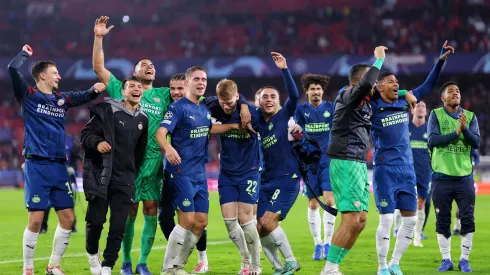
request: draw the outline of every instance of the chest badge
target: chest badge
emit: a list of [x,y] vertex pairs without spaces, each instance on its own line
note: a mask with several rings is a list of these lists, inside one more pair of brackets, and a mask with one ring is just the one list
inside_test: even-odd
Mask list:
[[57,101],[57,105],[60,106],[64,105],[65,101],[64,99],[60,99]]
[[323,115],[325,118],[329,118],[331,116],[330,112],[326,111],[325,111]]
[[143,126],[141,122],[138,124],[138,129],[141,130],[143,129]]
[[424,133],[423,137],[424,139],[428,139],[428,134],[426,133]]
[[273,125],[271,122],[268,128],[269,131],[271,131],[273,127]]
[[160,101],[160,98],[156,97],[154,97],[153,100],[157,103],[161,102]]

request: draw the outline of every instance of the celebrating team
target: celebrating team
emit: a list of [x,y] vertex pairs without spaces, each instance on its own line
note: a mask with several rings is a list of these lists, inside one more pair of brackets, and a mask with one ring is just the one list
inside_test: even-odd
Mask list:
[[[216,87],[216,96],[204,98],[208,77],[204,67],[195,66],[172,78],[169,89],[152,87],[156,72],[151,60],[144,58],[135,63],[133,76],[120,81],[104,67],[103,38],[114,26],[107,27],[108,17],[96,19],[94,30],[93,67],[101,83],[84,92],[57,93],[59,76],[54,63],[37,63],[32,72],[37,88],[29,87],[18,70],[33,51],[28,45],[8,66],[15,94],[22,107],[26,124],[24,149],[26,182],[25,195],[30,222],[24,233],[24,275],[33,275],[33,257],[44,209],[49,201],[57,211],[60,223],[55,233],[52,255],[45,274],[64,274],[59,262],[68,244],[73,218],[71,188],[67,180],[60,140],[64,139],[64,116],[68,108],[92,101],[103,89],[113,98],[91,107],[91,119],[82,132],[81,143],[86,152],[84,162],[84,190],[89,204],[86,216],[86,246],[91,274],[111,274],[122,247],[121,274],[133,274],[131,253],[135,220],[140,200],[143,204],[144,221],[140,255],[135,270],[137,274],[151,275],[146,263],[155,238],[158,220],[168,242],[161,274],[189,274],[183,269],[195,245],[198,249],[199,260],[193,273],[210,271],[206,255],[206,233],[209,205],[205,165],[207,158],[209,135],[219,135],[221,144],[218,186],[222,216],[230,238],[241,254],[240,274],[261,275],[260,245],[272,265],[274,274],[293,274],[300,269],[280,221],[284,220],[296,200],[300,187],[301,169],[292,142],[309,138],[316,140],[324,153],[316,166],[308,172],[308,220],[315,245],[313,260],[328,259],[321,274],[340,274],[339,266],[365,226],[369,204],[369,186],[367,178],[366,156],[370,135],[375,147],[373,188],[380,222],[376,234],[376,249],[379,263],[378,274],[402,274],[399,261],[411,242],[415,230],[415,246],[422,246],[420,238],[425,216],[422,210],[428,190],[428,175],[419,176],[417,161],[413,159],[409,131],[418,136],[426,133],[417,129],[426,124],[415,122],[409,125],[408,112],[415,106],[415,117],[425,116],[425,105],[416,103],[434,88],[446,58],[455,50],[445,42],[438,62],[423,84],[412,91],[400,90],[395,75],[380,72],[387,48],[380,46],[374,50],[375,61],[372,66],[363,64],[354,65],[349,73],[349,84],[340,90],[334,103],[321,100],[330,77],[306,73],[300,80],[308,102],[298,105],[298,91],[284,57],[278,53],[271,53],[274,62],[283,75],[288,97],[282,108],[278,89],[269,85],[257,91],[258,107],[247,102],[239,93],[235,81],[222,79]],[[437,233],[443,260],[440,271],[452,270],[453,265],[449,255],[451,204],[454,198],[460,207],[462,244],[462,253],[459,269],[471,272],[468,259],[474,230],[473,211],[474,199],[470,151],[479,147],[478,123],[474,114],[459,107],[460,95],[457,83],[446,83],[440,92],[445,106],[430,113],[428,143],[432,153],[434,202],[437,208]],[[391,262],[386,263],[395,209],[399,210],[402,217]],[[99,240],[109,206],[111,210],[110,229],[102,263],[99,259]],[[323,215],[324,237],[322,242],[320,207],[336,207],[341,214],[340,226],[334,234],[335,215],[326,210]],[[160,147],[166,152],[163,159]],[[41,141],[40,136],[51,137]],[[177,212],[178,223],[173,222]]]

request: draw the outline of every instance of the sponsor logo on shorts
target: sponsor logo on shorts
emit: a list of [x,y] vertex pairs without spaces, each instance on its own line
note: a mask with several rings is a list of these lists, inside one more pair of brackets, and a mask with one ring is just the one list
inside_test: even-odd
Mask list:
[[190,202],[186,197],[182,203],[182,204],[184,207],[188,207],[192,204]]
[[354,204],[355,207],[361,207],[361,202],[359,201],[355,201]]
[[34,195],[32,199],[32,202],[35,203],[39,203],[41,200],[38,195]]
[[380,206],[383,207],[387,207],[388,205],[388,204],[385,199],[382,199],[380,203]]

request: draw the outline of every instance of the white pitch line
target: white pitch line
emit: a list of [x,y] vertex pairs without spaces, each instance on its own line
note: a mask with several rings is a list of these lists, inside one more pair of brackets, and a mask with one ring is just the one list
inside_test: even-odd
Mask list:
[[[79,253],[77,254],[73,254],[63,255],[62,259],[66,258],[87,257],[87,253]],[[211,241],[207,243],[208,246],[219,245],[223,244],[230,243],[230,241]],[[0,261],[0,265],[15,263],[22,263],[23,259],[19,260],[14,260]],[[152,250],[163,250],[168,246],[164,245],[159,245],[161,246],[154,246],[153,245]],[[41,257],[37,258],[34,258],[34,261],[48,260],[51,258],[49,257]],[[135,248],[137,249],[132,249],[131,252],[137,252],[141,250],[140,248]]]

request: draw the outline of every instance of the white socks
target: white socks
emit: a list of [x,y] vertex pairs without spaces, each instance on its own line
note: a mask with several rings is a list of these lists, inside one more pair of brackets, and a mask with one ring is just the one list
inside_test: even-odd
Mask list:
[[246,263],[250,263],[250,254],[249,254],[245,240],[244,232],[238,222],[237,218],[236,217],[234,218],[224,219],[225,225],[226,225],[229,237],[233,242],[236,246],[240,252],[242,256],[242,262]]
[[33,261],[35,249],[37,242],[39,234],[40,233],[36,233],[29,231],[26,226],[26,228],[23,235],[23,252],[24,268],[33,268],[34,266],[34,259]]
[[447,259],[451,260],[451,253],[450,255],[451,247],[451,237],[447,238],[443,236],[445,235],[439,234],[437,234],[438,241],[441,254],[443,259]]
[[174,259],[173,264],[173,266],[182,267],[183,267],[188,260],[188,259],[200,237],[193,234],[191,230],[187,230],[185,236],[184,242],[182,248]]
[[[324,244],[330,244],[331,242],[334,231],[336,216],[335,216],[331,214],[326,211],[323,212],[324,233]],[[336,206],[331,206],[334,207]]]
[[425,219],[425,211],[424,209],[421,209],[417,210],[417,221],[415,229],[414,238],[416,240],[420,241],[421,239],[422,230]]
[[277,269],[282,269],[283,267],[282,261],[278,253],[277,247],[274,240],[271,235],[271,234],[267,235],[267,236],[260,238],[263,250],[269,260],[276,270]]
[[60,266],[60,262],[61,258],[65,251],[68,245],[71,232],[71,230],[68,230],[64,229],[58,224],[54,235],[53,242],[52,252],[49,264],[50,267],[55,267]]
[[202,251],[198,251],[198,261],[199,263],[204,262],[208,262],[207,254],[206,250]]
[[244,233],[246,244],[251,257],[251,261],[253,265],[260,266],[260,250],[259,235],[256,227],[254,224],[254,220],[252,220],[242,225],[241,226]]
[[390,267],[393,264],[399,264],[400,259],[411,243],[417,221],[417,216],[411,216],[409,217],[402,217],[401,227],[399,228],[397,238],[392,256],[390,263]]
[[399,209],[395,209],[394,216],[394,229],[397,230],[400,228],[402,219],[401,213]]
[[339,264],[337,264],[327,261],[325,265],[323,270],[324,272],[325,273],[326,273],[340,269],[339,268]]
[[270,233],[270,234],[276,245],[279,250],[283,256],[286,262],[292,261],[296,261],[291,248],[285,232],[281,227],[282,226],[278,226],[275,230]]
[[322,244],[321,233],[321,222],[320,209],[318,208],[314,210],[310,208],[308,208],[308,220],[309,226],[316,246],[317,245]]
[[474,233],[467,233],[467,234],[461,237],[461,255],[460,259],[464,259],[469,260],[469,255],[471,251],[472,247],[472,242]]
[[378,265],[379,263],[378,271],[384,268],[387,268],[387,258],[390,246],[390,241],[391,227],[393,224],[393,214],[379,214],[379,225],[376,232],[376,248],[378,259]]
[[173,261],[174,259],[182,248],[184,243],[185,236],[187,231],[183,227],[178,224],[177,224],[172,231],[169,237],[163,265],[163,269],[169,269],[173,267]]

